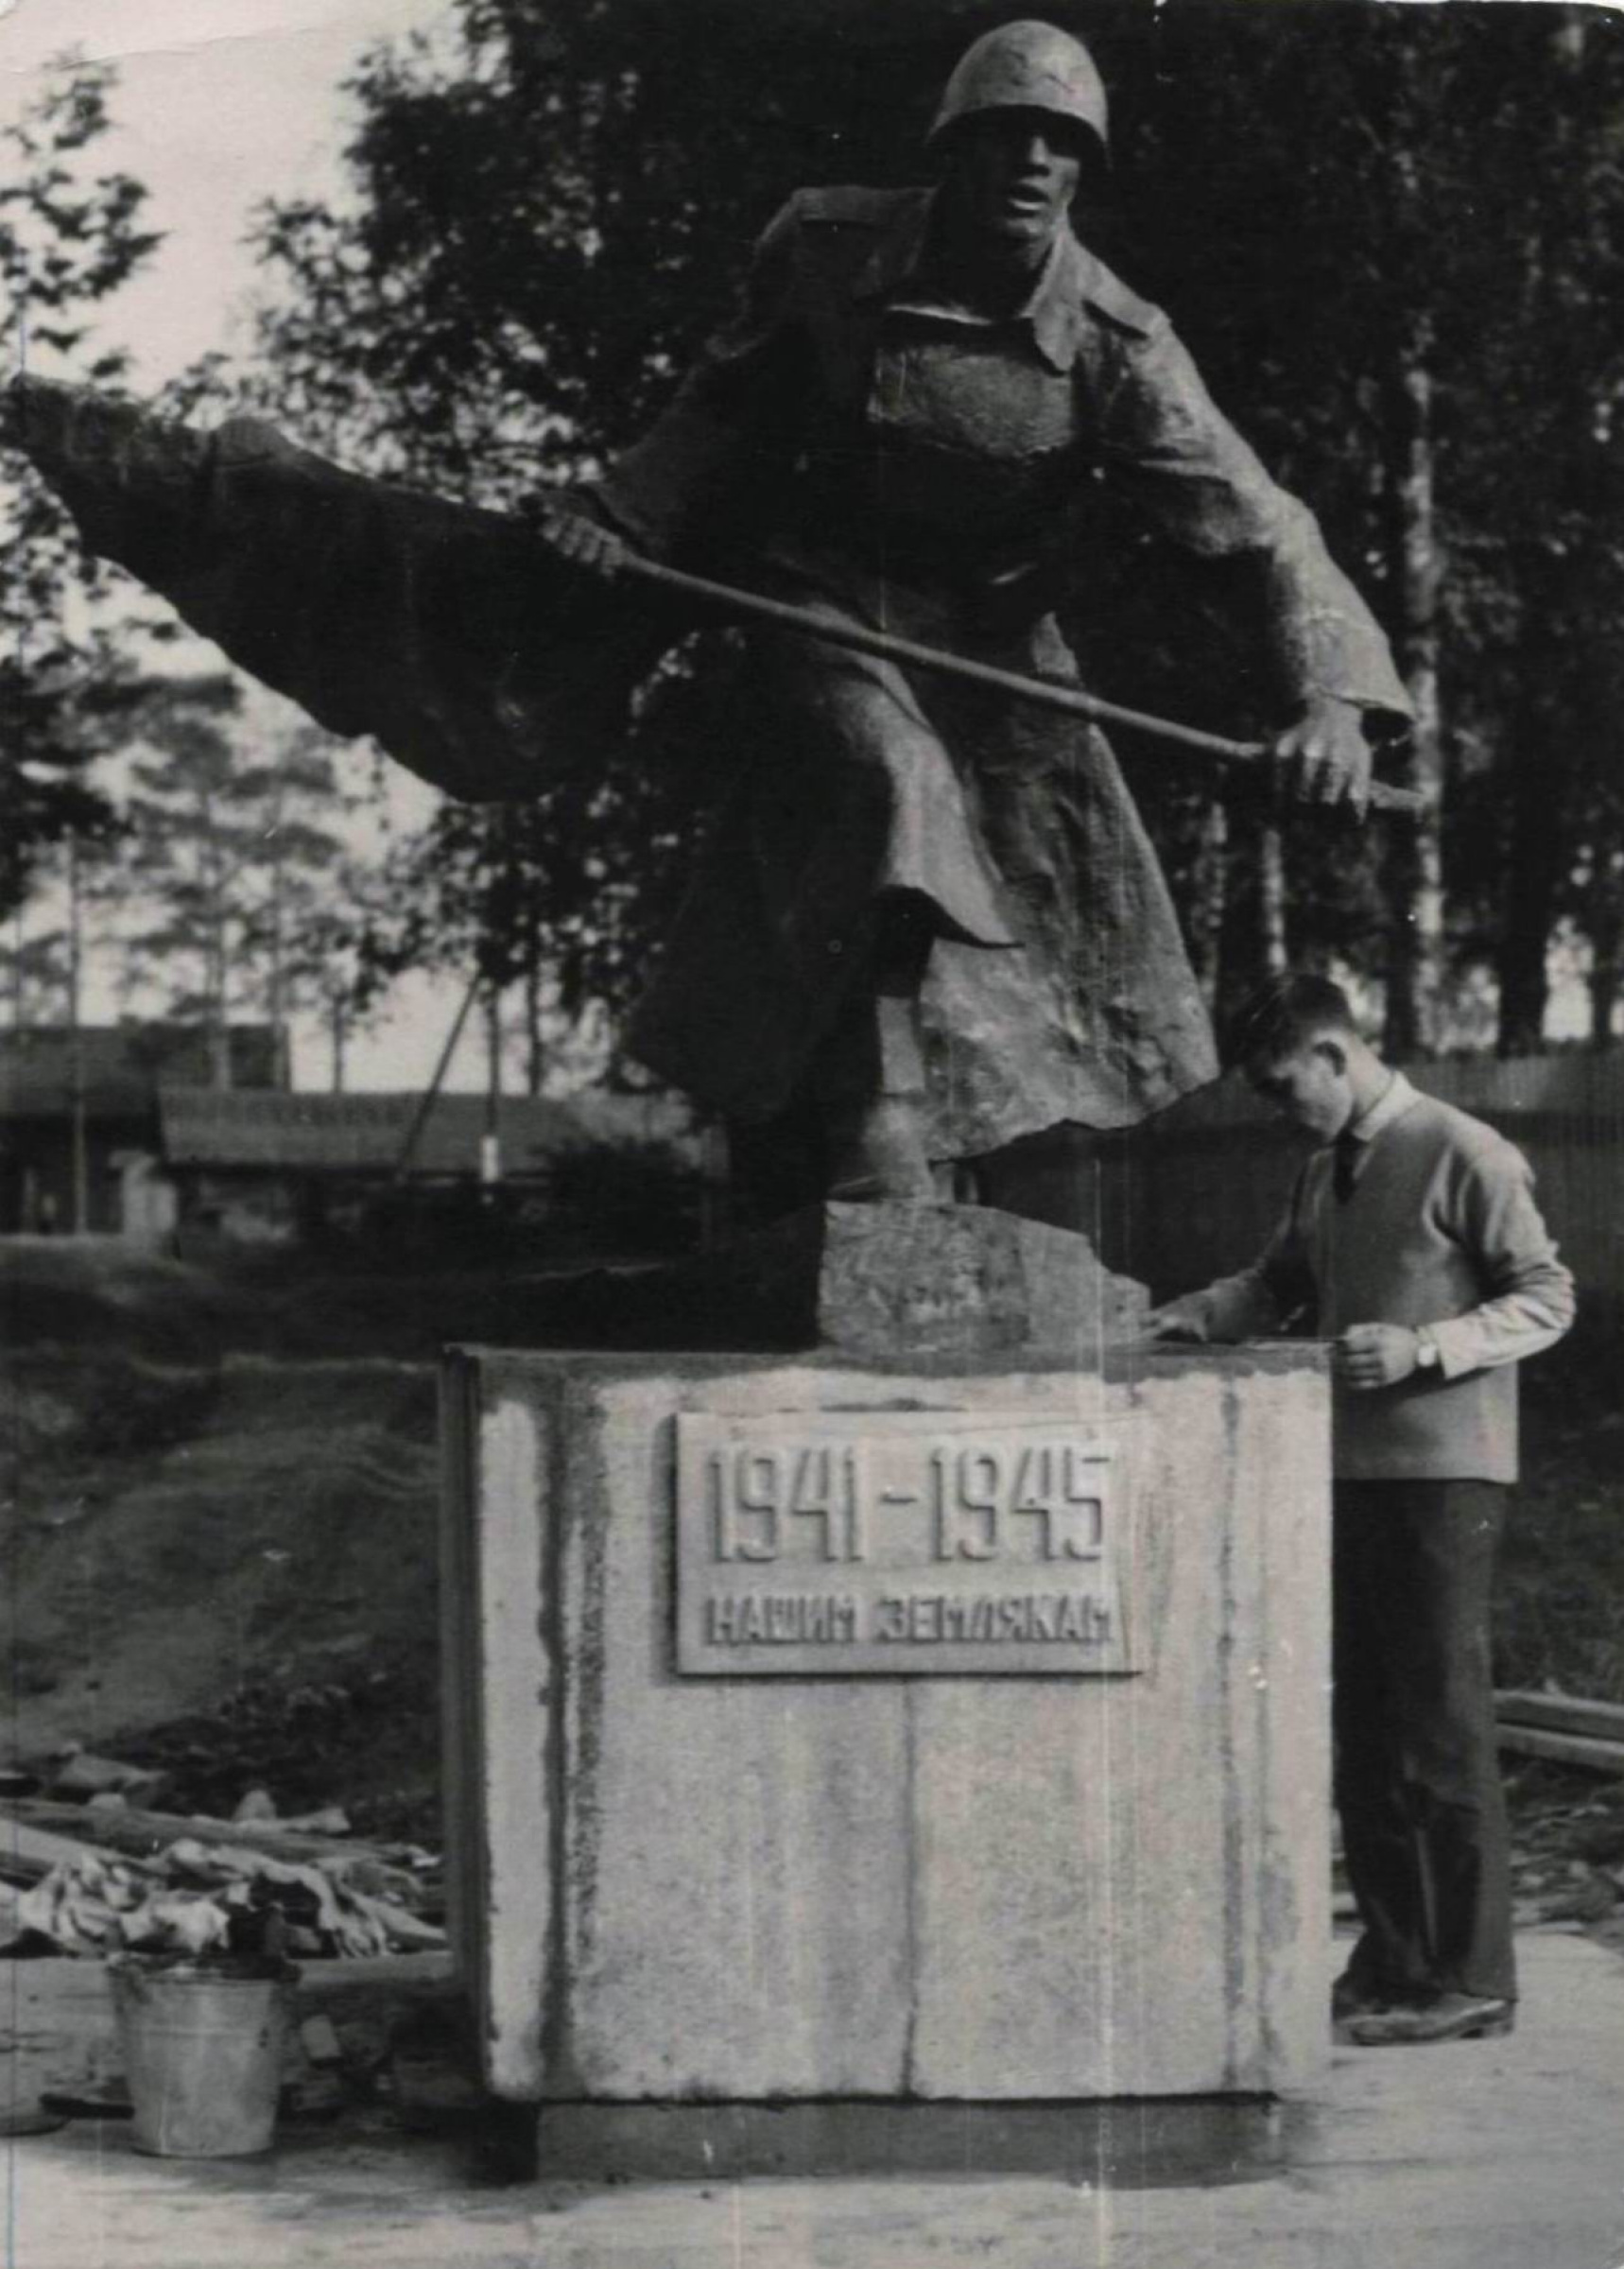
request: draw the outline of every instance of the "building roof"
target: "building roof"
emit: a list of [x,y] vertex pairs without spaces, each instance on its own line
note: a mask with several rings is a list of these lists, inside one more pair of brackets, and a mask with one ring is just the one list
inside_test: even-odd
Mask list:
[[[77,1038],[64,1027],[12,1027],[0,1031],[0,1119],[50,1118],[68,1114],[73,1105],[76,1047],[82,1054],[86,1112],[95,1120],[148,1117],[157,1113],[160,1083],[182,1087],[205,1087],[212,1077],[207,1035],[196,1027],[132,1023],[82,1027]],[[269,1090],[279,1083],[276,1038],[270,1026],[244,1025],[230,1028],[233,1083],[239,1089]]]
[[[422,1100],[418,1094],[232,1093],[165,1086],[160,1097],[162,1148],[168,1164],[227,1169],[261,1169],[377,1175],[393,1170]],[[607,1143],[661,1142],[693,1152],[692,1122],[684,1107],[666,1096],[597,1094],[566,1100],[502,1098],[498,1122],[504,1173],[542,1170],[561,1152]],[[476,1175],[486,1125],[487,1100],[478,1095],[438,1096],[419,1137],[411,1169],[416,1175]]]

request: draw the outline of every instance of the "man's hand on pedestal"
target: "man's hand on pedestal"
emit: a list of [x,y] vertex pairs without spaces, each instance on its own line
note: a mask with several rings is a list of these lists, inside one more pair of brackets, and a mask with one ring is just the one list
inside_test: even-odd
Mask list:
[[1355,704],[1325,697],[1313,702],[1301,719],[1274,738],[1271,754],[1289,791],[1302,801],[1326,807],[1346,806],[1362,818],[1369,801],[1372,777],[1372,753],[1363,730],[1363,712]]
[[1205,1311],[1197,1301],[1176,1300],[1150,1311],[1145,1320],[1142,1336],[1153,1339],[1200,1343],[1206,1343],[1211,1336]]
[[1367,1324],[1349,1327],[1337,1342],[1336,1370],[1343,1383],[1356,1390],[1365,1391],[1394,1385],[1410,1377],[1418,1367],[1420,1344],[1418,1334],[1407,1326],[1380,1324]]

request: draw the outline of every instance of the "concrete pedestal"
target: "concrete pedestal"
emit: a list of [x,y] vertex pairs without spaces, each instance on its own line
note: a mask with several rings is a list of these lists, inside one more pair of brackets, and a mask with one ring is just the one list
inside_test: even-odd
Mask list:
[[[845,1360],[454,1353],[446,1376],[445,1663],[454,1935],[479,2009],[489,2086],[501,2097],[565,2106],[734,2106],[839,2104],[1030,2106],[1171,2099],[1235,2109],[1312,2089],[1327,2059],[1329,1396],[1319,1352],[1311,1348],[1124,1356],[1118,1373],[941,1364],[905,1373]],[[1045,1609],[873,1608],[875,1636],[896,1624],[896,1672],[774,1667],[773,1643],[806,1639],[809,1613],[768,1610],[732,1674],[680,1671],[677,1518],[679,1448],[719,1439],[902,1439],[923,1423],[945,1440],[1064,1441],[1113,1463],[1109,1585],[1096,1661]],[[1100,1584],[1084,1544],[1038,1542],[1041,1521],[1010,1520],[1002,1594],[1030,1602],[1052,1582]],[[941,1671],[954,1637],[995,1633],[983,1671]],[[811,1521],[799,1583],[823,1582],[832,1529]],[[712,1630],[732,1640],[741,1611],[710,1609]],[[985,1560],[978,1529],[951,1549]]]

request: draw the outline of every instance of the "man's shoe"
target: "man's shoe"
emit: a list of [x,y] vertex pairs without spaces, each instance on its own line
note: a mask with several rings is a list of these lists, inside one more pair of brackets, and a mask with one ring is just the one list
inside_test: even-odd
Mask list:
[[1331,2002],[1331,2034],[1334,2041],[1345,2044],[1356,2038],[1353,2028],[1363,2020],[1413,2013],[1420,2003],[1415,1991],[1383,1987],[1366,1981],[1355,1981],[1344,1974],[1334,1982]]
[[1395,1988],[1388,1988],[1345,1971],[1333,1982],[1331,2002],[1333,2022],[1341,2023],[1357,2017],[1384,2014],[1399,2006],[1413,2006],[1416,1997]]
[[1393,2008],[1381,2013],[1351,2018],[1347,2026],[1347,2037],[1359,2046],[1426,2045],[1458,2040],[1504,2036],[1513,2031],[1515,2003],[1508,2000],[1445,1992],[1424,2005]]
[[1368,2018],[1384,2018],[1397,2011],[1412,2008],[1414,2004],[1393,1997],[1362,1992],[1333,1995],[1331,2008],[1331,2027],[1334,2039],[1344,2041],[1352,2038],[1351,2026]]

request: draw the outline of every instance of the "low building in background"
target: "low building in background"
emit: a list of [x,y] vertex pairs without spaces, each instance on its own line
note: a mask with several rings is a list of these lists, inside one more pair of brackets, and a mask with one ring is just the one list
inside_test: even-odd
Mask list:
[[594,1092],[563,1100],[503,1097],[494,1108],[480,1095],[441,1094],[425,1108],[420,1093],[329,1094],[226,1093],[176,1086],[161,1091],[161,1156],[178,1189],[181,1229],[249,1241],[385,1229],[396,1236],[452,1234],[482,1218],[548,1229],[556,1237],[632,1251],[680,1248],[704,1239],[717,1172],[712,1143],[685,1104],[666,1095]]
[[184,1249],[216,1241],[251,1244],[381,1232],[397,1240],[454,1238],[475,1227],[545,1227],[552,1244],[631,1253],[686,1249],[709,1237],[725,1174],[723,1148],[682,1101],[666,1094],[591,1092],[567,1099],[501,1098],[494,1117],[485,1096],[421,1093],[337,1094],[289,1092],[285,1061],[268,1026],[232,1030],[230,1089],[213,1085],[207,1039],[195,1030],[133,1025],[82,1030],[26,1029],[0,1035],[0,1235],[93,1234]]
[[[0,1032],[0,1234],[112,1234],[161,1239],[176,1226],[176,1195],[160,1157],[160,1089],[165,1085],[192,1091],[207,1088],[212,1073],[209,1037],[196,1027],[134,1023],[79,1028],[22,1026]],[[268,1024],[232,1027],[228,1037],[233,1089],[264,1094],[286,1087],[286,1057]]]

